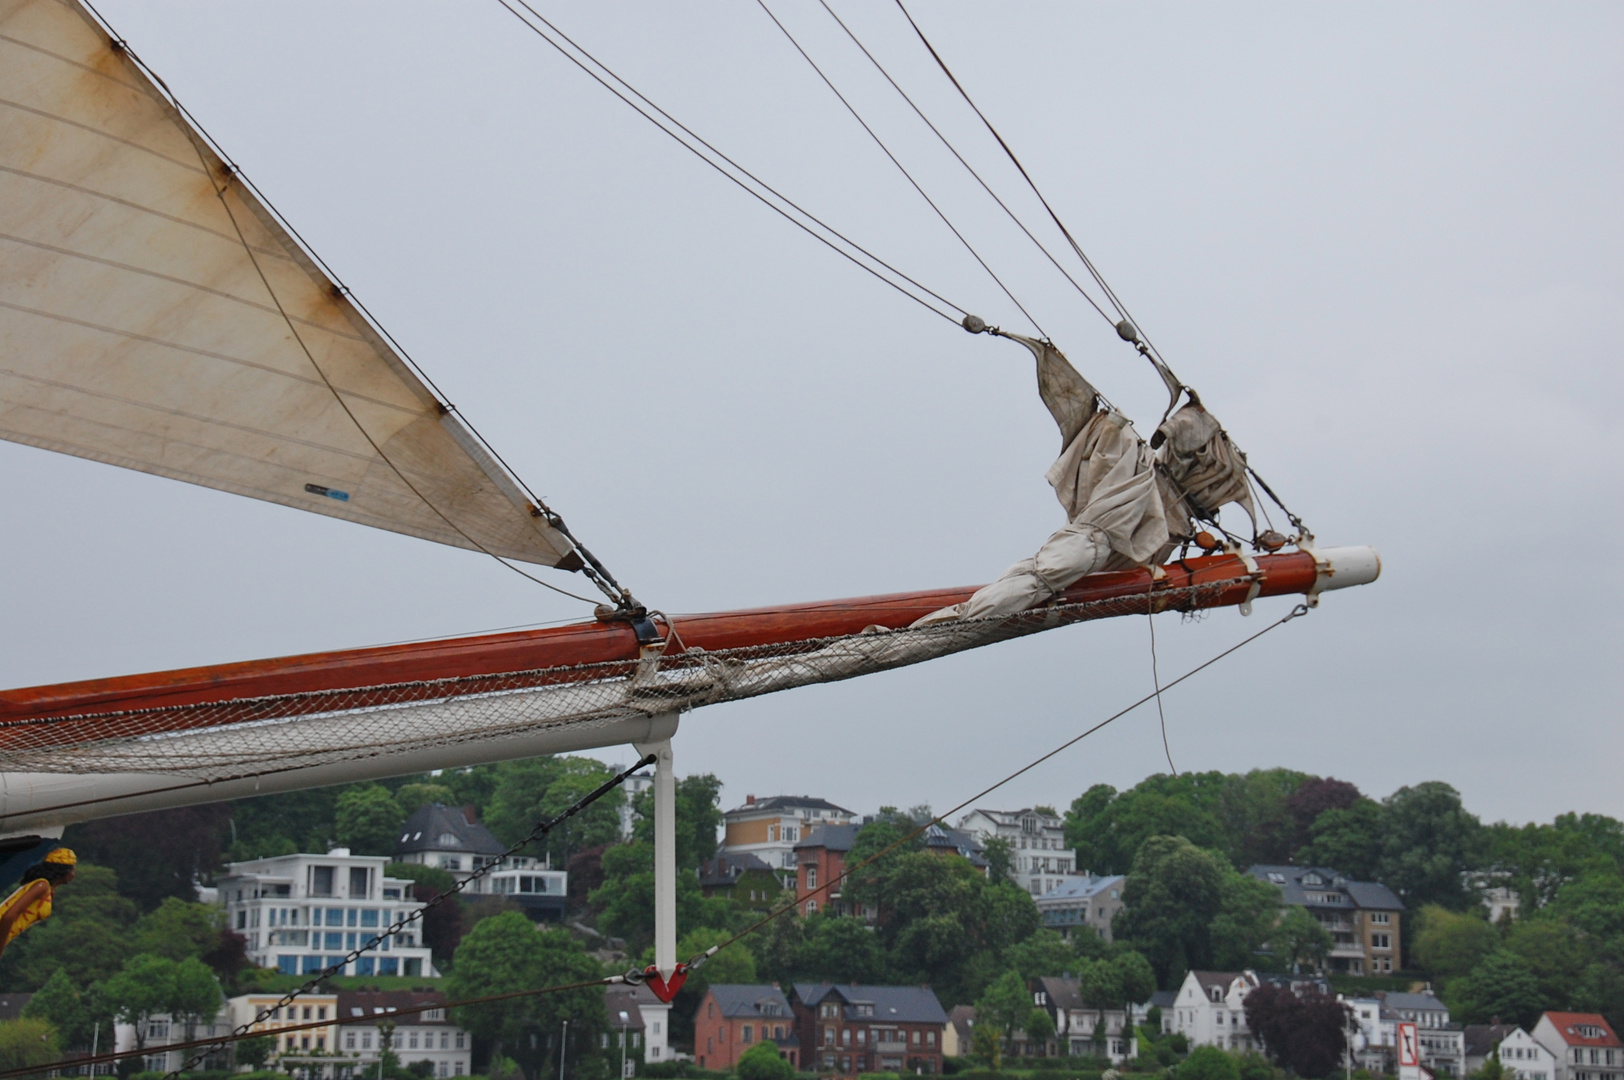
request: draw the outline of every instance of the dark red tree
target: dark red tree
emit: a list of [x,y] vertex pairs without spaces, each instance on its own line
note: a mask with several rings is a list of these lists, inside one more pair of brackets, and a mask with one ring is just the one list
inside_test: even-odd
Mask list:
[[1305,781],[1285,800],[1285,808],[1295,823],[1294,852],[1309,842],[1311,826],[1321,813],[1333,809],[1346,810],[1362,797],[1356,785],[1332,778],[1315,778]]
[[1298,990],[1266,983],[1248,993],[1244,1006],[1248,1026],[1273,1060],[1280,1066],[1305,1078],[1328,1077],[1341,1068],[1347,1047],[1347,1030],[1352,1011],[1331,995],[1312,989]]
[[81,860],[109,867],[117,873],[120,893],[136,901],[144,911],[156,908],[165,897],[173,896],[193,902],[197,899],[194,882],[206,878],[222,866],[231,831],[231,807],[226,802],[108,818],[68,827],[62,843],[75,850]]
[[601,845],[579,851],[569,857],[566,866],[568,877],[568,903],[571,911],[583,911],[588,907],[587,896],[604,883],[605,877],[602,867],[602,857],[608,845]]

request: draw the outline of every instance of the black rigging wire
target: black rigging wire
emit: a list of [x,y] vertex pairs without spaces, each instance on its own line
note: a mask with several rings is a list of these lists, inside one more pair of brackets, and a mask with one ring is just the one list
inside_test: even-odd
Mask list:
[[819,0],[822,7],[945,147],[1020,230],[1093,308],[1108,322],[1114,322],[1087,291],[1078,283],[1058,260],[969,163],[889,73],[886,69],[830,6],[827,0]]
[[764,0],[757,0],[758,5],[853,117],[972,256],[1037,331],[1038,335],[1046,339],[1048,335],[1025,307],[988,264],[872,128],[771,10]]
[[[808,234],[871,275],[937,315],[957,325],[961,320],[938,308],[795,217],[698,148],[702,147],[773,197],[856,252],[963,317],[968,311],[915,280],[824,222],[742,166],[665,111],[549,21],[524,0],[496,0],[521,23],[644,118],[740,188]],[[589,61],[590,67],[515,8],[515,4]],[[699,145],[695,146],[656,118],[654,113]],[[609,79],[592,69],[600,69]]]

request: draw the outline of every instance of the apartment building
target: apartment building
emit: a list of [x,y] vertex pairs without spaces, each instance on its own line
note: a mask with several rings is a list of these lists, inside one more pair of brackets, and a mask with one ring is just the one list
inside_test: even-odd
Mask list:
[[[354,856],[345,848],[334,848],[325,855],[297,854],[231,863],[217,886],[216,899],[225,909],[226,926],[246,938],[249,962],[261,967],[273,967],[285,974],[313,974],[342,961],[347,952],[382,934],[391,925],[424,906],[410,897],[411,882],[384,876],[387,856]],[[413,924],[386,938],[366,955],[346,964],[343,975],[437,976],[429,949],[421,943],[420,926]]]
[[809,915],[821,910],[832,914],[854,914],[854,906],[842,896],[843,885],[839,880],[845,869],[846,859],[854,844],[861,825],[845,824],[820,826],[809,831],[795,845],[793,852],[797,861],[797,877],[794,884],[798,913]]
[[1126,879],[1121,875],[1098,876],[1085,874],[1065,878],[1058,887],[1038,898],[1035,902],[1045,926],[1069,938],[1072,934],[1080,932],[1094,935],[1108,942],[1112,941],[1112,922],[1123,906],[1122,896]]
[[857,815],[825,800],[808,796],[776,796],[758,799],[755,795],[747,795],[745,804],[724,814],[724,838],[720,854],[732,855],[751,854],[762,860],[789,886],[798,872],[794,846],[811,830],[822,826],[851,824]]
[[1067,877],[1077,873],[1076,852],[1065,845],[1063,819],[1047,808],[1028,808],[1015,811],[1005,811],[977,808],[960,819],[958,828],[974,836],[982,846],[995,837],[1006,841],[1012,849],[1012,872],[1016,882],[1036,898],[1059,888]]
[[798,983],[790,991],[804,1069],[847,1076],[876,1072],[940,1073],[948,1019],[933,991],[928,987]]
[[1056,1031],[1046,1046],[1032,1048],[1032,1052],[1042,1056],[1109,1057],[1113,1064],[1121,1064],[1139,1054],[1133,1015],[1125,1009],[1102,1009],[1086,1004],[1082,997],[1079,979],[1040,976],[1029,983],[1034,1005],[1048,1013]]
[[695,1013],[694,1060],[702,1069],[731,1070],[742,1054],[758,1042],[772,1042],[783,1058],[799,1070],[801,1043],[797,1036],[794,1014],[786,997],[776,985],[712,984]]
[[1333,972],[1354,975],[1389,974],[1401,966],[1401,922],[1405,906],[1384,884],[1354,881],[1329,868],[1259,864],[1249,868],[1248,873],[1281,889],[1283,906],[1301,906],[1332,934],[1333,944],[1327,963]]
[[428,1062],[430,1078],[447,1078],[469,1075],[472,1049],[472,1037],[448,1018],[444,993],[435,990],[367,991],[340,991],[337,995],[337,1016],[344,1021],[333,1047],[351,1062],[356,1077],[374,1076],[384,1047],[391,1048],[404,1068]]

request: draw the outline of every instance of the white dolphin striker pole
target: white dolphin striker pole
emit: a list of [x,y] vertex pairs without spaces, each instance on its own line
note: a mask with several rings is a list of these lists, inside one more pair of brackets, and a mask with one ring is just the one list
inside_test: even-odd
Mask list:
[[635,746],[641,755],[653,754],[656,758],[653,783],[654,816],[655,923],[655,964],[662,979],[670,980],[676,968],[676,893],[675,784],[672,745],[669,737],[658,742]]

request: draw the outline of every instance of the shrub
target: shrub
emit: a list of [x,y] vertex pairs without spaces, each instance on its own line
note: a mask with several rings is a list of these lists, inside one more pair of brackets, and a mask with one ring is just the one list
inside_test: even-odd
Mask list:
[[1176,1080],[1242,1080],[1240,1067],[1236,1060],[1219,1048],[1211,1046],[1200,1046],[1191,1051],[1188,1057],[1176,1069]]
[[737,1075],[743,1080],[793,1080],[795,1069],[779,1052],[775,1044],[770,1041],[759,1041],[740,1056],[736,1066]]

